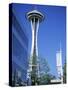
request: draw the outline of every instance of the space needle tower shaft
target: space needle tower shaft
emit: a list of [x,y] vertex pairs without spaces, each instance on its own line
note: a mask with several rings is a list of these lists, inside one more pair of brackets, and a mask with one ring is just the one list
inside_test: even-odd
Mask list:
[[41,21],[42,21],[44,16],[43,15],[42,13],[36,10],[32,10],[34,11],[31,11],[27,13],[27,17],[31,24],[31,27],[32,31],[31,29],[32,33],[32,42],[31,51],[31,55],[32,59],[30,63],[31,63],[31,68],[30,66],[31,72],[31,78],[33,83],[35,84],[36,80],[39,75],[39,65],[37,57],[38,57],[38,43],[37,45],[38,40],[36,39],[38,39],[38,35],[39,25]]

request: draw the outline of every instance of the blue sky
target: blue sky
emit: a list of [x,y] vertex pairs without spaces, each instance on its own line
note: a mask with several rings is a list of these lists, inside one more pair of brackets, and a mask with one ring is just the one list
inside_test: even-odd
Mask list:
[[39,27],[38,38],[38,48],[39,56],[43,57],[44,59],[45,57],[48,62],[50,68],[50,72],[54,75],[57,75],[56,68],[56,53],[59,49],[60,47],[60,43],[61,41],[62,55],[63,63],[64,65],[64,61],[66,54],[66,7],[62,6],[51,6],[43,5],[45,6],[41,5],[34,5],[18,4],[13,4],[13,8],[14,12],[17,17],[17,20],[18,18],[22,27],[22,23],[23,24],[25,28],[25,33],[26,31],[29,39],[29,48],[28,52],[30,53],[31,43],[31,26],[29,21],[28,21],[26,16],[27,12],[28,12],[35,9],[39,10],[42,14],[43,12],[44,18],[45,16],[44,21],[41,22]]

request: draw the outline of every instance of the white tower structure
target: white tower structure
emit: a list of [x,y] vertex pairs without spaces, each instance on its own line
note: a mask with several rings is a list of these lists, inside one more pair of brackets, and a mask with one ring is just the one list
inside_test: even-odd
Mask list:
[[39,62],[37,58],[38,56],[38,50],[37,39],[38,35],[39,23],[43,20],[43,16],[44,17],[42,13],[36,10],[34,10],[27,13],[27,19],[31,22],[32,36],[32,40],[31,53],[31,57],[32,57],[30,61],[30,68],[29,72],[33,73],[32,74],[31,78],[33,83],[35,84],[37,77],[39,77],[39,63],[37,62]]
[[63,74],[62,61],[62,53],[61,46],[60,44],[60,49],[61,50],[57,51],[56,56],[56,61],[57,65],[56,63],[57,67],[58,78],[60,78],[62,84],[63,82]]

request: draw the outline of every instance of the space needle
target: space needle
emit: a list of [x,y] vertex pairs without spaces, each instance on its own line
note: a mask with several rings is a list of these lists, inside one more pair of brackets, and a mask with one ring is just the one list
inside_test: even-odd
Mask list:
[[37,10],[33,10],[27,13],[27,19],[29,20],[31,24],[31,27],[32,31],[31,29],[32,33],[32,40],[31,51],[31,55],[30,66],[30,70],[29,70],[31,74],[30,74],[32,85],[36,85],[37,83],[37,79],[39,76],[39,62],[37,58],[38,56],[38,42],[37,44],[38,34],[39,26],[40,22],[42,22],[44,18],[44,15],[40,12]]

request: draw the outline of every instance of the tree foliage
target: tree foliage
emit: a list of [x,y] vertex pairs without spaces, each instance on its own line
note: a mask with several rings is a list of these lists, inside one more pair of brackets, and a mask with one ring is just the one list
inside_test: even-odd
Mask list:
[[48,74],[50,70],[47,60],[44,58],[39,58],[39,66],[40,74],[41,76],[45,74]]
[[51,84],[51,80],[56,78],[55,77],[54,75],[53,77],[53,75],[49,73],[50,74],[47,74],[43,75],[40,79],[40,85],[42,85]]
[[35,74],[35,72],[36,68],[35,71],[33,66],[33,70],[32,68],[33,71],[31,73],[32,86],[33,84],[34,86],[36,82],[39,86],[40,85],[50,84],[51,79],[55,79],[55,75],[54,77],[51,73],[50,75],[50,70],[47,60],[44,58],[38,57],[34,55],[34,57],[31,57],[30,61],[30,65],[32,60],[33,61],[32,64],[34,64],[38,63],[39,65],[39,71],[40,77],[37,77]]
[[39,64],[40,68],[40,80],[39,84],[41,85],[50,84],[50,82],[52,79],[56,79],[54,78],[56,77],[51,74],[50,73],[50,68],[46,59],[44,58],[39,58],[40,63],[39,61],[40,66]]
[[63,82],[66,83],[66,61],[63,68]]

